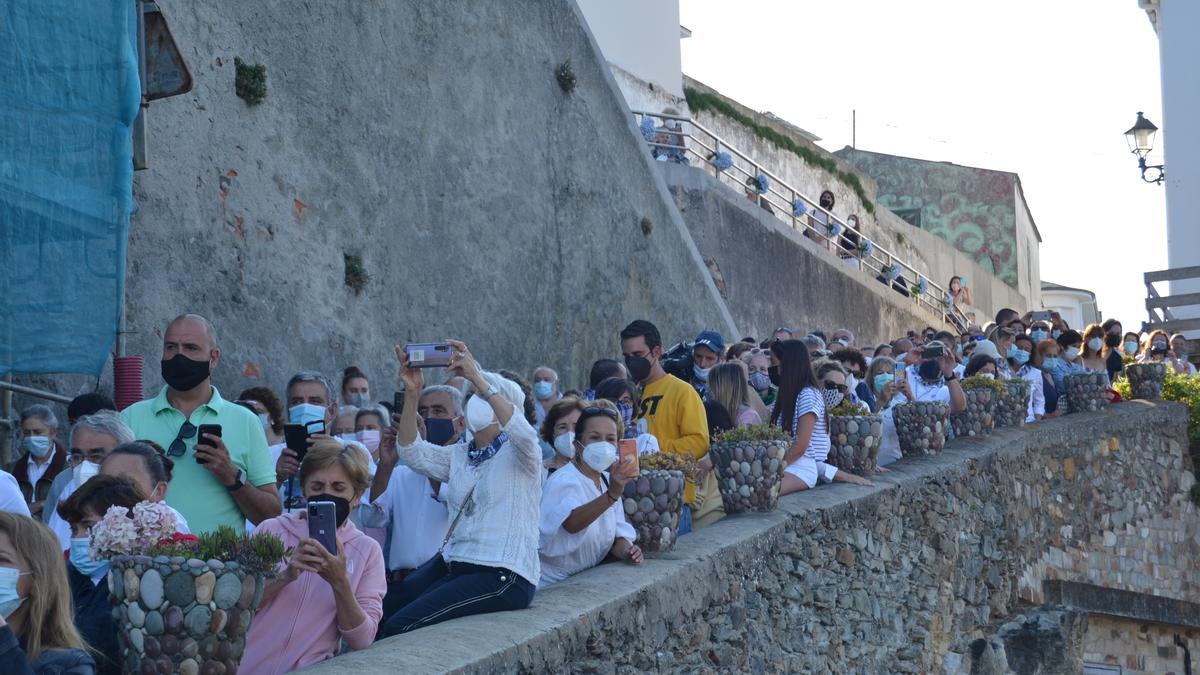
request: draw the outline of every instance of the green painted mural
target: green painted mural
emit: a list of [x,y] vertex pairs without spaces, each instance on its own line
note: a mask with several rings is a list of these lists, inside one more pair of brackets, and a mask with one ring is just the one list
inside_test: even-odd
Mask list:
[[896,213],[909,222],[944,239],[966,254],[973,256],[980,265],[1011,286],[1016,287],[1018,283],[1016,219],[1016,174],[844,148],[834,153],[874,179],[878,187],[876,202]]

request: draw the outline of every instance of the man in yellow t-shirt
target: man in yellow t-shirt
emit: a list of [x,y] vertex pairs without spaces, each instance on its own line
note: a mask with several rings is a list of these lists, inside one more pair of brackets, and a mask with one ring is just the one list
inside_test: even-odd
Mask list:
[[[667,373],[661,363],[663,352],[660,334],[653,324],[644,320],[635,320],[620,333],[623,356],[631,378],[643,387],[638,419],[646,419],[648,432],[657,438],[662,452],[688,455],[698,460],[706,459],[709,448],[709,430],[703,403],[691,385]],[[695,516],[695,527],[704,527],[725,516],[715,476],[710,470],[705,476],[699,490],[691,480],[686,481],[685,507],[677,533],[685,534],[691,530]]]

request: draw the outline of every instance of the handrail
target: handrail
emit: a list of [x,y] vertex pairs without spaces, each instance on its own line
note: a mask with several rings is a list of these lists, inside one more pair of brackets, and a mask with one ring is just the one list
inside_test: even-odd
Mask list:
[[[647,119],[662,121],[654,127],[655,136],[646,140],[658,157],[690,164],[689,156],[694,157],[720,180],[724,178],[745,189],[749,181],[761,175],[767,179],[766,191],[758,191],[757,205],[769,204],[771,213],[831,252],[837,253],[844,260],[855,260],[858,267],[893,289],[914,298],[917,304],[927,306],[960,331],[965,331],[970,322],[965,313],[951,301],[946,289],[935,283],[907,262],[864,235],[862,231],[821,206],[756,161],[689,117],[642,111],[632,111],[639,126]],[[729,167],[720,170],[713,161],[719,153],[727,153],[732,161]],[[847,233],[859,239],[856,250],[847,249],[842,243],[854,243]],[[922,280],[925,286],[924,292],[917,292]],[[829,223],[836,223],[836,233]],[[667,120],[676,124],[667,127]]]
[[1171,308],[1179,310],[1200,305],[1200,293],[1194,292],[1178,293],[1173,295],[1161,296],[1155,288],[1154,283],[1166,281],[1182,281],[1200,278],[1200,266],[1190,266],[1144,273],[1144,281],[1147,291],[1145,305],[1149,320],[1143,323],[1143,330],[1147,331],[1159,329],[1171,332],[1191,331],[1200,329],[1200,319],[1190,318],[1178,318],[1172,313]]

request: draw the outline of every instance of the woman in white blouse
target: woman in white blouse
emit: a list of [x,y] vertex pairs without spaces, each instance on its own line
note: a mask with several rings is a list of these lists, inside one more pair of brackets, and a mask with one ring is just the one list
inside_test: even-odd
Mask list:
[[617,408],[607,401],[596,401],[594,407],[588,407],[581,414],[575,428],[575,459],[552,474],[543,488],[539,526],[540,534],[541,586],[545,586],[597,565],[609,554],[633,564],[640,564],[644,558],[640,549],[633,542],[637,535],[625,517],[622,496],[625,484],[637,475],[637,467],[631,456],[619,463],[616,443],[620,437]]
[[405,405],[399,418],[394,451],[390,442],[381,443],[381,459],[391,463],[398,459],[418,473],[442,483],[449,510],[450,524],[443,549],[405,578],[398,591],[398,610],[381,626],[380,637],[399,634],[458,617],[529,607],[541,573],[538,556],[538,513],[542,487],[542,455],[536,433],[522,414],[524,395],[515,383],[492,373],[483,373],[463,342],[447,341],[453,350],[447,370],[450,375],[463,377],[475,391],[466,404],[466,423],[472,438],[467,441],[441,447],[418,437],[417,409],[425,381],[421,370],[410,366],[402,347],[395,347],[405,391]]

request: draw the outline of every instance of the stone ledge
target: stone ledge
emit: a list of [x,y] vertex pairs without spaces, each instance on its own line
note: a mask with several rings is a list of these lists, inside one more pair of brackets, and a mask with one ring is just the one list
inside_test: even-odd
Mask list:
[[1104,587],[1091,584],[1059,580],[1045,580],[1043,584],[1043,592],[1048,603],[1082,610],[1087,612],[1142,621],[1194,628],[1200,628],[1200,604],[1176,599]]
[[728,590],[715,579],[718,568],[736,562],[745,575],[749,577],[756,567],[765,567],[762,552],[775,550],[781,538],[796,537],[788,531],[789,520],[816,518],[826,523],[851,522],[854,513],[893,491],[918,488],[927,482],[967,478],[973,471],[1001,460],[1025,456],[1030,449],[1079,444],[1083,428],[1089,441],[1098,443],[1134,428],[1161,428],[1175,437],[1182,433],[1187,408],[1179,404],[1133,401],[1101,412],[1066,416],[1018,429],[1002,429],[990,437],[954,440],[937,456],[901,459],[869,489],[840,483],[781,499],[776,512],[733,516],[681,539],[674,551],[648,559],[639,569],[616,563],[591,569],[538,592],[531,607],[519,612],[466,617],[384,640],[367,649],[315,665],[305,672],[322,673],[467,672],[562,671],[563,665],[594,651],[592,640],[614,626],[636,622],[647,625],[647,641],[668,651],[668,626],[712,605],[729,603]]

